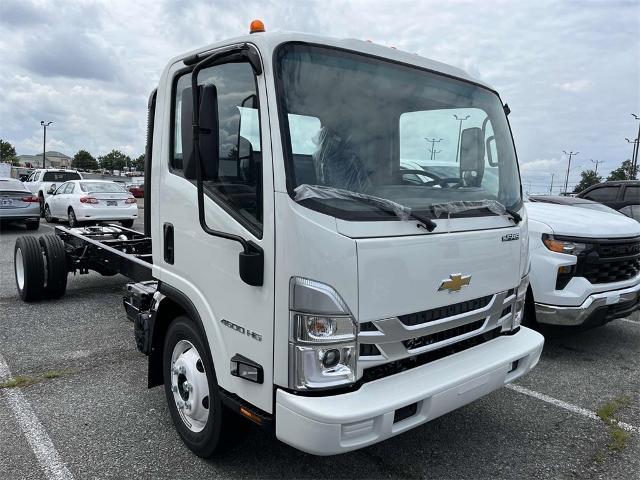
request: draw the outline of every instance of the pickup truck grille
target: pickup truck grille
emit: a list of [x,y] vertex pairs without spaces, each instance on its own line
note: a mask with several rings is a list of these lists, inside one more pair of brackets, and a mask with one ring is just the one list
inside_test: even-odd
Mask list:
[[481,343],[495,337],[488,337],[489,332],[500,332],[502,324],[511,318],[512,305],[515,301],[515,290],[511,289],[499,293],[425,311],[362,323],[358,339],[360,345],[358,365],[359,371],[365,381],[380,377],[374,372],[385,372],[384,377],[397,368],[404,369],[409,368]]
[[632,279],[640,274],[640,238],[619,240],[602,240],[593,242],[593,248],[578,258],[576,275],[584,277],[592,284],[598,284],[618,282]]

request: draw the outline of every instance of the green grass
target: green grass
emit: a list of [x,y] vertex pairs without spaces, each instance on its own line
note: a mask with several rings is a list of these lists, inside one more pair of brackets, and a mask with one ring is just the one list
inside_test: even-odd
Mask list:
[[38,383],[46,379],[53,379],[57,378],[61,376],[66,372],[63,371],[47,371],[40,375],[35,375],[31,376],[25,375],[19,375],[0,383],[0,389],[5,389],[18,388],[28,386],[33,384]]
[[630,437],[629,433],[618,425],[617,414],[619,411],[630,403],[630,398],[626,396],[621,396],[610,401],[604,404],[597,409],[596,413],[600,419],[608,425],[609,429],[610,440],[608,447],[611,451],[619,452],[625,449],[628,443]]

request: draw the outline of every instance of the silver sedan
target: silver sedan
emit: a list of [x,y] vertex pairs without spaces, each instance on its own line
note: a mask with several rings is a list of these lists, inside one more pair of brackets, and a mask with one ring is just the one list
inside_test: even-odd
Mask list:
[[0,177],[0,222],[20,222],[25,224],[28,230],[38,230],[40,221],[40,209],[38,197],[33,195],[20,181],[12,178],[4,178]]

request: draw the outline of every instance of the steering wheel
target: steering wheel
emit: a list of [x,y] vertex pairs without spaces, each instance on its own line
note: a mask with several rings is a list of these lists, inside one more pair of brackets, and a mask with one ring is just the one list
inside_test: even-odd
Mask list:
[[430,172],[424,170],[416,169],[407,169],[403,168],[399,171],[400,175],[411,174],[427,177],[435,179],[435,180],[430,181],[422,183],[421,185],[426,186],[431,186],[438,185],[442,180],[442,178]]
[[450,188],[459,188],[464,186],[464,180],[460,178],[450,177],[444,178],[430,172],[424,170],[412,169],[403,169],[399,170],[401,175],[408,174],[412,174],[424,176],[434,178],[434,180],[422,183],[423,186],[433,186],[437,185],[447,189],[451,185],[453,186]]

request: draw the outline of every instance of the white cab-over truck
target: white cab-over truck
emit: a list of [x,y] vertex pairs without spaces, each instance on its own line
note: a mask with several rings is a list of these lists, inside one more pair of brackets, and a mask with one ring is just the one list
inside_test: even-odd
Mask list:
[[[133,279],[123,302],[135,327],[138,348],[148,356],[148,387],[163,385],[173,420],[186,445],[200,456],[210,456],[222,445],[237,414],[273,430],[278,439],[304,451],[320,455],[338,454],[370,445],[415,427],[492,392],[528,372],[539,361],[544,337],[520,325],[528,279],[528,233],[515,151],[503,104],[495,90],[453,67],[363,41],[330,39],[297,34],[257,33],[200,49],[170,61],[150,99],[146,167],[145,234],[114,225],[73,229],[57,226],[55,235],[30,240],[23,236],[16,245],[16,275],[19,292],[25,300],[63,295],[67,271],[121,272]],[[442,138],[436,163],[450,165],[451,176],[429,171],[428,165],[416,172],[401,165],[428,155],[426,138]],[[47,272],[44,286],[39,278],[41,268]]]

